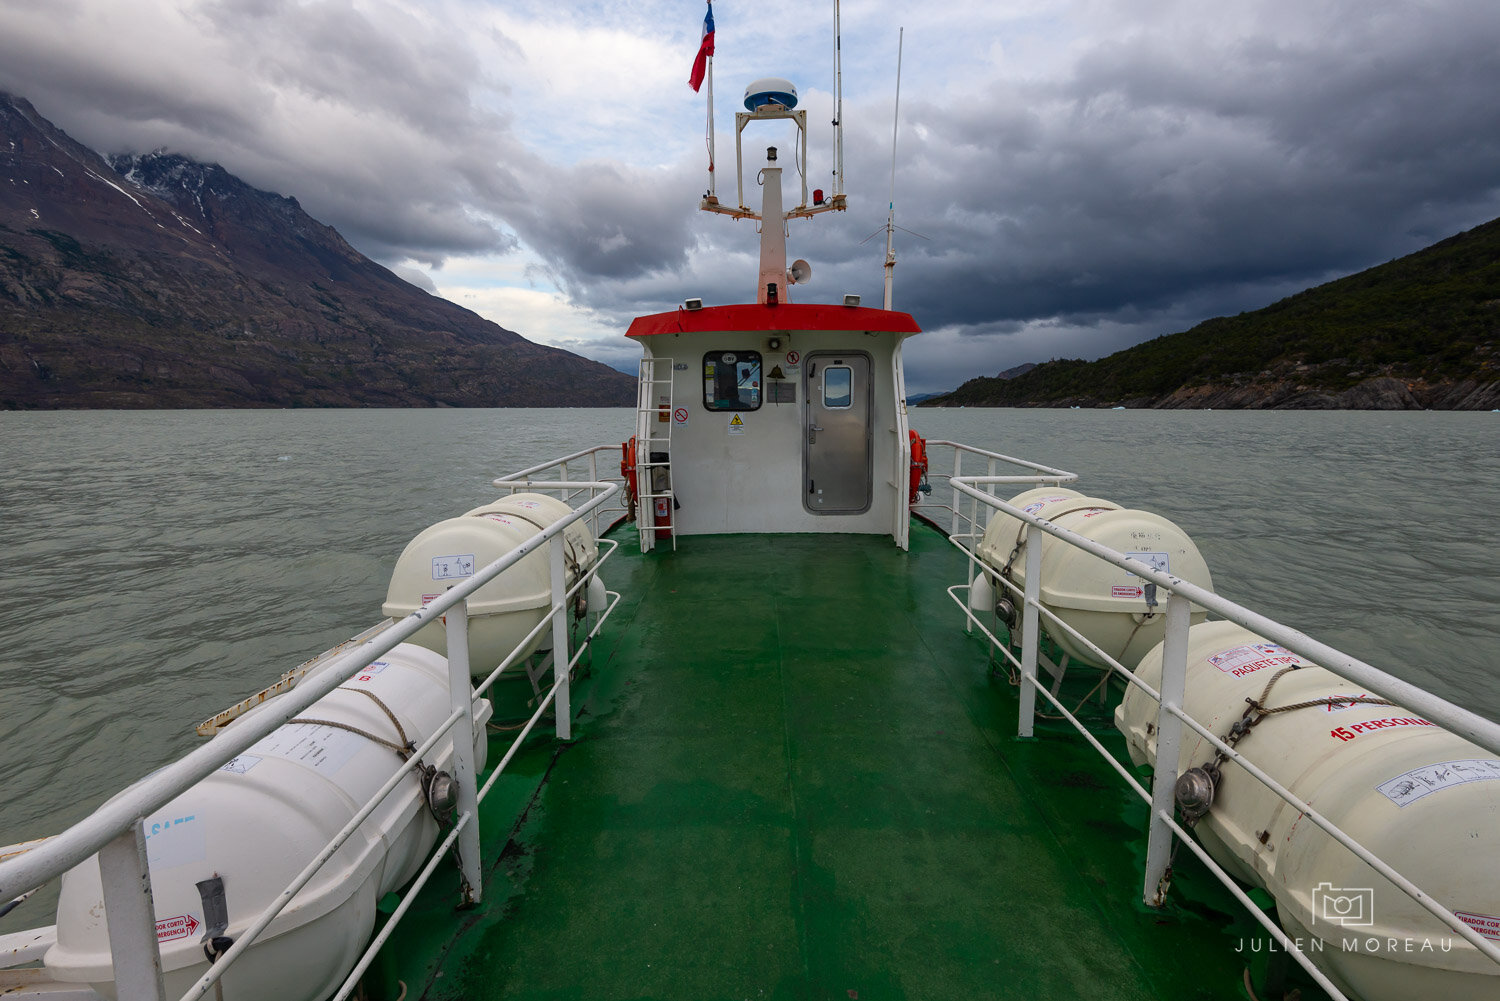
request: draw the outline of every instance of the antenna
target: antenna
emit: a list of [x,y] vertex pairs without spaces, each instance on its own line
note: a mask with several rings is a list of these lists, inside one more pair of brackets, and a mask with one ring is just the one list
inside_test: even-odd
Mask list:
[[[707,141],[709,162],[708,166],[709,176],[709,189],[708,194],[711,198],[716,196],[715,153],[714,114],[713,64],[713,56],[711,48],[706,60],[707,96]],[[708,18],[712,17],[711,0],[708,0]]]
[[[836,41],[836,84],[834,192],[826,199],[822,188],[815,189],[809,202],[807,171],[808,139],[806,110],[796,110],[797,95],[795,86],[786,79],[770,77],[754,81],[746,88],[744,103],[746,111],[736,113],[736,202],[732,206],[721,203],[716,194],[712,92],[712,57],[708,57],[704,69],[709,86],[707,137],[709,153],[709,188],[700,201],[699,209],[741,219],[760,220],[763,238],[775,219],[746,205],[744,187],[743,131],[750,122],[784,119],[792,121],[798,130],[794,150],[794,163],[801,181],[800,201],[789,210],[783,211],[779,194],[780,168],[775,168],[778,190],[775,215],[782,221],[775,229],[784,230],[787,220],[846,209],[843,162],[841,44]],[[699,59],[712,52],[711,0]],[[777,282],[785,280],[785,262],[769,272]],[[835,35],[839,36],[839,4],[835,1]]]
[[707,58],[707,132],[709,184],[709,194],[711,198],[716,195],[715,154],[714,110],[713,65],[713,57],[711,53]]
[[883,308],[889,311],[892,307],[893,274],[896,261],[894,249],[894,193],[896,162],[896,147],[899,122],[899,100],[902,54],[904,43],[904,26],[898,36],[898,62],[896,84],[895,110],[893,116],[892,160],[889,211],[886,232],[887,238],[886,245]]
[[835,90],[836,106],[833,124],[835,137],[834,166],[835,177],[833,195],[838,196],[844,194],[844,168],[843,157],[841,43],[840,14],[839,1],[835,0],[835,61],[836,83]]

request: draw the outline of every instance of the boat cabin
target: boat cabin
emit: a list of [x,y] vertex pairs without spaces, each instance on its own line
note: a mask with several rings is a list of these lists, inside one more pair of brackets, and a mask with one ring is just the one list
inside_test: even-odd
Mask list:
[[[824,200],[819,191],[788,212],[782,209],[781,172],[773,146],[760,173],[762,210],[721,206],[712,192],[704,198],[703,209],[760,221],[761,247],[756,303],[705,306],[693,298],[674,311],[637,317],[626,334],[642,346],[636,436],[626,447],[625,467],[635,474],[642,551],[684,535],[736,533],[888,533],[902,549],[907,545],[912,465],[902,369],[902,342],[921,330],[908,313],[862,306],[853,294],[837,305],[790,302],[790,286],[808,281],[812,269],[800,259],[787,268],[786,236],[788,220],[844,207],[842,194]],[[752,103],[763,94],[748,92],[741,128],[751,120],[803,117],[777,101]]]
[[705,307],[639,317],[628,332],[644,346],[636,443],[644,522],[677,535],[782,532],[890,533],[904,544],[908,507],[909,442],[901,366],[901,341],[919,331],[909,314],[862,307],[786,303]]

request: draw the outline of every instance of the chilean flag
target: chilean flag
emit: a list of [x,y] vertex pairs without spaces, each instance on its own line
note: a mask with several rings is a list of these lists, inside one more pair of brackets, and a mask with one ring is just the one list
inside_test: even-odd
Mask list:
[[715,29],[710,0],[703,24],[702,35],[700,46],[694,61],[688,82],[695,92],[699,90],[705,76],[707,58],[714,56],[714,35]]

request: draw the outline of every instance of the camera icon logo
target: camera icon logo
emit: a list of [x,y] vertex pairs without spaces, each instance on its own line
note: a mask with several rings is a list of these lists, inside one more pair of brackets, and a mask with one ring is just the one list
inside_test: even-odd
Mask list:
[[1373,912],[1374,888],[1338,888],[1327,882],[1321,882],[1312,890],[1312,920],[1348,927],[1362,927],[1372,925],[1374,921]]

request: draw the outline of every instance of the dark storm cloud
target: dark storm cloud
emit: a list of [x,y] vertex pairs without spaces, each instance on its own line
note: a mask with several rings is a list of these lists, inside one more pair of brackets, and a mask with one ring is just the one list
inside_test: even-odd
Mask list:
[[530,180],[528,198],[510,205],[507,216],[525,240],[553,262],[559,280],[589,302],[589,290],[601,281],[612,282],[652,273],[675,273],[685,266],[691,244],[689,229],[694,181],[691,170],[656,171],[605,161],[589,161],[570,168],[539,168]]
[[1152,34],[1104,45],[1080,59],[1070,77],[1054,82],[996,85],[967,106],[913,102],[899,196],[905,225],[935,237],[930,243],[909,240],[900,273],[910,277],[907,302],[940,325],[1053,316],[1076,319],[1163,309],[1206,289],[1222,288],[1228,306],[1242,287],[1304,282],[1397,256],[1497,214],[1500,169],[1500,62],[1494,58],[1493,39],[1500,36],[1500,5],[1453,5],[1464,18],[1360,21],[1314,48],[1247,39],[1205,50]]
[[[1500,70],[1492,45],[1500,33],[1500,4],[1450,3],[1424,9],[1359,7],[1300,38],[1253,30],[1211,41],[1146,30],[1087,48],[1060,75],[995,79],[957,100],[912,96],[903,103],[896,196],[898,224],[929,239],[897,233],[896,306],[914,313],[932,334],[913,343],[906,358],[912,391],[944,388],[975,374],[1054,357],[1098,357],[1213,316],[1257,308],[1299,290],[1415,250],[1500,214]],[[884,223],[890,132],[877,107],[859,106],[848,112],[851,209],[848,217],[792,225],[791,253],[814,261],[814,286],[802,296],[825,300],[851,290],[878,304],[884,236],[859,244]],[[589,296],[595,302],[676,302],[684,293],[726,302],[745,298],[749,280],[737,272],[721,279],[672,266],[668,254],[628,278],[597,270]],[[691,229],[706,247],[753,252],[753,236],[714,218]]]
[[[1424,9],[1361,7],[1287,39],[1265,28],[1209,40],[1148,29],[1088,48],[1059,76],[995,80],[958,100],[911,98],[904,104],[897,189],[898,223],[930,239],[898,234],[897,301],[933,328],[969,329],[996,342],[1038,320],[1059,321],[1075,332],[1064,339],[1099,354],[1219,313],[1257,307],[1281,295],[1413,250],[1500,213],[1500,66],[1491,44],[1500,34],[1500,4],[1454,3]],[[874,107],[850,110],[851,218],[792,227],[792,253],[813,259],[818,297],[850,289],[878,302],[883,239],[858,243],[881,225],[890,137]],[[663,253],[639,261],[632,282],[576,253],[567,256],[583,276],[593,276],[592,298],[676,300],[692,271],[674,265],[676,226],[659,240]],[[712,247],[754,249],[748,236],[717,220],[692,230]],[[691,287],[691,294],[744,296],[733,279]]]
[[426,18],[387,4],[224,2],[189,9],[81,5],[0,11],[0,86],[22,94],[76,137],[107,152],[164,147],[223,164],[253,185],[297,197],[306,209],[373,256],[439,261],[450,254],[505,250],[515,245],[494,215],[520,186],[503,164],[526,160],[503,115],[479,107],[474,94],[483,85],[483,71],[462,32],[438,18]]
[[[1021,25],[998,7],[952,65],[909,24],[896,192],[897,224],[928,238],[897,234],[896,302],[935,333],[908,355],[911,385],[1063,355],[1097,356],[1218,314],[1256,307],[1311,284],[1403,254],[1500,214],[1499,5],[1489,0],[1434,0],[1428,3],[1258,1],[1215,8],[1164,0],[1147,12],[1090,0],[1065,0]],[[164,146],[224,165],[254,185],[291,195],[373,257],[440,265],[445,258],[531,247],[573,303],[621,322],[696,294],[708,301],[742,301],[754,292],[755,227],[693,211],[706,180],[702,154],[654,157],[673,166],[637,166],[615,145],[580,154],[547,144],[627,132],[687,95],[674,71],[674,97],[625,87],[579,91],[540,114],[507,86],[568,87],[572,67],[548,65],[536,41],[555,27],[534,4],[514,40],[472,20],[479,7],[227,0],[202,6],[92,3],[0,6],[0,86],[24,95],[76,137],[108,151]],[[792,225],[791,253],[813,261],[814,283],[799,298],[829,300],[848,290],[879,303],[884,235],[860,243],[884,225],[890,157],[890,84],[869,66],[846,104],[849,213]],[[596,59],[662,42],[617,27],[587,40]],[[807,90],[811,121],[831,118],[827,94]],[[720,124],[720,195],[728,186],[727,121]],[[809,168],[826,178],[822,136]],[[759,203],[749,165],[747,201]],[[747,164],[762,153],[747,136]]]

